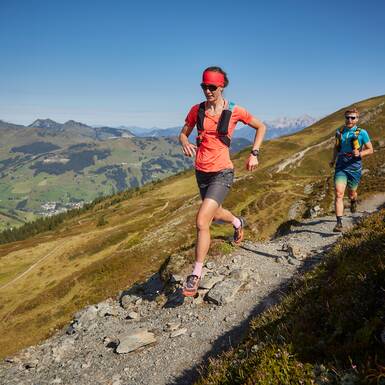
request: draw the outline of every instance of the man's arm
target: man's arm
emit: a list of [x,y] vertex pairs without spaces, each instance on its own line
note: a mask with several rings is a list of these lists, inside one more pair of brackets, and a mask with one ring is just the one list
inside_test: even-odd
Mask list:
[[360,156],[361,158],[368,155],[373,154],[373,147],[371,142],[369,141],[363,145],[363,150],[359,151],[360,150],[355,150],[353,151],[353,155],[357,157]]
[[329,163],[330,167],[333,167],[335,163],[337,157],[338,151],[336,144],[333,149],[333,153],[331,161]]

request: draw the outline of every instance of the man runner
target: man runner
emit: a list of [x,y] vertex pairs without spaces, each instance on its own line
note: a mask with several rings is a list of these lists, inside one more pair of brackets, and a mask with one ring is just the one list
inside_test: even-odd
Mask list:
[[348,193],[350,200],[350,209],[353,214],[357,209],[357,190],[362,174],[362,158],[373,153],[373,148],[367,131],[358,126],[359,112],[355,107],[345,111],[345,125],[337,130],[336,135],[336,140],[334,148],[332,160],[330,162],[330,167],[335,166],[335,174],[334,178],[335,188],[335,210],[337,222],[333,230],[335,232],[343,232],[342,218],[344,209],[343,199],[346,187],[348,187]]

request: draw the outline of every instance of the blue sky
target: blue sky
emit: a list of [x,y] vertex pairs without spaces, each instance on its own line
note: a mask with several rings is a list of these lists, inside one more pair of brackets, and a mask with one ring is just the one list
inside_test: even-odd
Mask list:
[[226,97],[245,107],[257,117],[267,120],[282,116],[296,116],[306,113],[318,117],[325,115],[349,103],[385,93],[385,2],[381,0],[355,1],[224,1],[219,2],[195,1],[110,1],[86,0],[14,1],[0,0],[0,119],[17,123],[28,124],[37,118],[51,118],[60,122],[72,119],[89,124],[126,125],[168,127],[182,125],[189,108],[204,99],[199,86],[202,70],[209,65],[220,65],[228,72],[230,84],[226,92]]

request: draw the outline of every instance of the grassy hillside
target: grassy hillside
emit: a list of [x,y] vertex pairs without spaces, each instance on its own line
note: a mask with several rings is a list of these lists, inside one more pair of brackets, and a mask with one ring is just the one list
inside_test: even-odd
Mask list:
[[[15,126],[0,121],[0,179],[0,230],[12,227],[16,227],[41,215],[71,207],[78,202],[89,202],[97,197],[116,193],[120,191],[141,186],[148,182],[166,177],[191,167],[192,162],[181,154],[177,138],[146,138],[116,137],[111,134],[102,136],[97,130],[82,124],[74,122],[61,125],[58,130],[43,128]],[[57,202],[56,207],[51,210],[42,206],[49,202]]]
[[381,334],[385,335],[385,209],[364,221],[357,227],[344,236],[329,253],[325,261],[314,271],[307,274],[301,282],[297,282],[280,304],[252,320],[250,329],[243,343],[237,348],[211,363],[208,371],[197,384],[202,385],[220,385],[253,384],[270,385],[295,384],[385,384],[385,352]]
[[[78,216],[68,219],[52,230],[22,241],[0,245],[0,356],[12,353],[49,335],[56,328],[66,323],[74,312],[83,306],[116,294],[120,290],[158,270],[169,255],[189,254],[195,239],[194,219],[199,202],[199,196],[192,170],[134,191],[128,199],[113,197],[103,200]],[[299,208],[294,215],[301,216],[317,202],[325,212],[329,210],[332,201],[331,182],[331,171],[327,164],[331,156],[332,138],[337,127],[343,123],[343,108],[299,133],[265,143],[262,150],[260,167],[255,173],[249,173],[244,170],[244,165],[249,149],[237,154],[234,158],[237,180],[224,205],[236,213],[245,215],[250,226],[246,236],[250,239],[260,239],[272,235],[278,226],[289,220],[288,211],[296,204]],[[364,100],[356,105],[363,113],[363,127],[367,127],[374,140],[382,140],[385,133],[385,96]],[[369,170],[364,179],[363,192],[384,191],[384,183],[377,183],[377,176],[385,159],[385,149],[377,146],[379,150],[365,165]],[[213,233],[217,247],[214,253],[226,248],[224,239],[231,234],[231,226],[213,226]],[[301,159],[277,173],[277,168],[293,155],[311,147]]]

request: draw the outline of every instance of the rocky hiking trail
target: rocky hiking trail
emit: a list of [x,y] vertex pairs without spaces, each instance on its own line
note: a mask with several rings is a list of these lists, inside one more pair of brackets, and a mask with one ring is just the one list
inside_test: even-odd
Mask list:
[[[157,273],[144,283],[131,288],[119,294],[118,298],[112,299],[87,307],[76,314],[71,324],[38,346],[28,348],[0,363],[0,383],[9,385],[18,384],[43,385],[47,384],[84,385],[104,384],[108,385],[191,384],[197,378],[201,365],[207,363],[209,358],[237,344],[248,326],[250,319],[278,301],[288,284],[295,276],[312,267],[323,258],[326,252],[341,234],[331,232],[335,224],[335,217],[325,216],[310,219],[291,226],[288,234],[263,243],[245,242],[230,255],[206,263],[198,298],[184,298],[181,294],[181,277],[173,276],[173,290],[162,292],[163,286]],[[385,194],[378,194],[360,203],[356,214],[344,216],[344,226],[350,226],[361,217],[375,210],[385,202]]]

